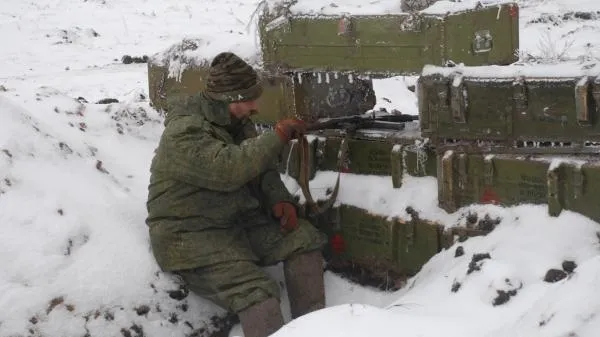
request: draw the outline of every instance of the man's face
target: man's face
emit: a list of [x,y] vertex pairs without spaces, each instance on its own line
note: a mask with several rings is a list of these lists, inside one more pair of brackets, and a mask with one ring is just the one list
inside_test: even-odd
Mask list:
[[243,119],[250,116],[258,113],[258,104],[256,100],[253,101],[235,102],[229,104],[229,109],[232,116],[238,119]]

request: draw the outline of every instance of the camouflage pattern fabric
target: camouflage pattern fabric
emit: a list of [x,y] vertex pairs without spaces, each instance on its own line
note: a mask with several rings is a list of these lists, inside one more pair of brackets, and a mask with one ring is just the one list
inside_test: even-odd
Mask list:
[[[201,276],[188,278],[193,289],[234,311],[253,303],[253,299],[275,294],[272,282],[266,278],[254,263],[271,264],[283,260],[294,254],[319,248],[325,243],[321,233],[309,223],[305,223],[295,231],[283,237],[279,232],[279,223],[272,217],[271,210],[275,203],[285,201],[295,204],[294,200],[283,184],[276,169],[276,159],[284,144],[274,132],[268,131],[258,136],[250,119],[240,121],[231,118],[225,102],[213,100],[202,94],[193,96],[170,101],[164,131],[152,162],[147,206],[149,230],[153,253],[160,267],[166,271],[180,271],[182,275],[197,274]],[[236,268],[230,268],[232,263],[240,263]],[[245,274],[249,279],[236,279]],[[243,297],[248,300],[240,304]],[[249,289],[256,293],[248,294]]]
[[274,280],[270,278],[260,266],[272,265],[285,260],[297,254],[319,249],[325,241],[325,236],[307,221],[299,218],[298,229],[286,235],[282,234],[278,227],[271,223],[261,226],[255,226],[245,229],[234,229],[225,232],[233,238],[234,245],[241,249],[254,251],[254,255],[249,254],[246,258],[233,260],[193,269],[177,271],[177,274],[181,276],[190,290],[232,312],[237,313],[256,303],[262,302],[270,297],[280,298],[279,286]]

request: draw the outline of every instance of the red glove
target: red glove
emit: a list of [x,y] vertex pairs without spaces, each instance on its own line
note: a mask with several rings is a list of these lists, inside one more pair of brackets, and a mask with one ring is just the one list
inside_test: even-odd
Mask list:
[[282,232],[288,232],[292,231],[297,228],[298,223],[298,219],[296,209],[294,205],[288,202],[279,202],[274,205],[272,209],[273,213],[275,217],[280,219],[280,224]]
[[280,138],[283,143],[286,143],[293,139],[297,139],[300,135],[306,133],[306,125],[304,121],[296,119],[285,119],[276,123],[274,128],[276,133]]

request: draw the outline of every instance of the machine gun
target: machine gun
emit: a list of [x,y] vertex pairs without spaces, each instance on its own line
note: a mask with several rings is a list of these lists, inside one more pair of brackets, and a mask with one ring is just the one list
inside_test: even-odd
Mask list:
[[364,115],[360,115],[319,119],[314,123],[307,125],[307,131],[316,131],[330,129],[344,129],[348,130],[365,129],[378,129],[399,131],[404,130],[407,122],[418,121],[418,116],[402,114],[383,114],[379,115],[373,114],[366,114]]

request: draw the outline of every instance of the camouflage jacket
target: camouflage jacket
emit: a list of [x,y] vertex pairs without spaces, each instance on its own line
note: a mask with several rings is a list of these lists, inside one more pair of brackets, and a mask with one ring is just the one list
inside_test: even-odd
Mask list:
[[170,103],[164,130],[152,161],[147,205],[148,215],[146,222],[150,229],[153,252],[162,270],[173,270],[193,268],[235,258],[235,256],[215,256],[218,250],[215,246],[215,254],[211,254],[210,244],[214,245],[214,236],[226,228],[255,225],[268,220],[273,205],[280,201],[294,202],[293,198],[285,187],[276,168],[276,160],[284,145],[273,131],[268,131],[258,136],[253,124],[249,119],[241,121],[231,118],[226,104],[198,95]]

